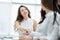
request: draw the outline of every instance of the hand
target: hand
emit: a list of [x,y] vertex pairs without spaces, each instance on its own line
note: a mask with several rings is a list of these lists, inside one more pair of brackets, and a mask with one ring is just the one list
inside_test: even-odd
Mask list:
[[23,34],[28,35],[30,34],[30,31],[26,30],[28,29],[23,29]]

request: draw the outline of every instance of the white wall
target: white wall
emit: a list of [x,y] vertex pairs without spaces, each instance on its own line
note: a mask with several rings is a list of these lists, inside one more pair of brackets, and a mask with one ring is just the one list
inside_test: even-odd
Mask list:
[[12,2],[24,3],[33,4],[40,4],[41,2],[41,0],[12,0]]
[[[13,39],[9,38],[11,39],[8,38],[4,38],[4,40],[17,40],[18,38],[18,33],[14,31],[14,27],[11,22],[11,17],[14,17],[11,15],[12,11],[12,4],[10,3],[0,3],[0,38],[3,37],[1,38],[5,37],[9,36],[14,38]],[[1,40],[3,39],[0,39]]]
[[[10,3],[6,4],[4,3],[0,3],[0,34],[3,35],[7,34],[6,35],[8,34],[6,33],[9,33],[10,29],[9,31],[10,27],[10,23],[11,17],[10,18],[11,14],[11,4]],[[2,34],[2,33],[3,33],[3,34]]]

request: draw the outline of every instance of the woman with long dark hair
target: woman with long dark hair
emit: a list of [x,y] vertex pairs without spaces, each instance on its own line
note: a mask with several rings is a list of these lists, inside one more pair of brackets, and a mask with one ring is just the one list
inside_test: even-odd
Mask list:
[[39,39],[42,40],[58,40],[58,39],[60,35],[60,17],[59,19],[60,15],[59,10],[58,11],[57,4],[57,0],[41,0],[41,4],[42,8],[41,13],[42,20],[39,22],[40,26],[39,25],[40,29],[39,27],[37,31],[41,34],[40,35]]
[[29,9],[25,6],[21,5],[18,10],[18,15],[15,23],[15,27],[19,33],[19,37],[20,35],[19,40],[29,40],[33,39],[29,36],[31,32],[36,30],[37,23],[36,25],[37,22],[35,20],[31,19],[30,13]]

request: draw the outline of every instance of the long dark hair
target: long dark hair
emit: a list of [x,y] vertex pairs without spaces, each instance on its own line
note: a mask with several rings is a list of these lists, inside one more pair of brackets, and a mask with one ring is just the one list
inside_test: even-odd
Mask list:
[[25,6],[21,5],[18,9],[18,15],[16,21],[20,21],[19,22],[23,21],[24,18],[23,17],[21,14],[20,9],[22,7],[26,8],[28,11],[28,17],[31,18],[29,9]]
[[[41,0],[41,3],[48,9],[54,11],[54,17],[53,26],[55,22],[56,21],[58,25],[58,22],[56,20],[56,16],[57,16],[56,12],[58,12],[57,5],[56,6],[57,0]],[[41,10],[41,13],[42,21],[39,22],[39,24],[43,22],[45,18],[46,12],[43,10]]]
[[43,22],[45,18],[46,13],[42,8],[41,11],[41,17],[42,19],[39,23],[39,24]]

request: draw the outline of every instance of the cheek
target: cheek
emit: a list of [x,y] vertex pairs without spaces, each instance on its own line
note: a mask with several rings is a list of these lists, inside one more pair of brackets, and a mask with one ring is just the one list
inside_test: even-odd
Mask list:
[[58,0],[58,4],[60,5],[60,0]]
[[41,7],[44,11],[45,9],[43,5],[42,4]]
[[45,6],[41,4],[41,8],[44,10],[46,10]]
[[43,10],[46,10],[44,9],[46,8],[42,7]]
[[21,12],[22,17],[23,16],[23,12]]
[[27,16],[29,13],[27,10],[26,12]]

